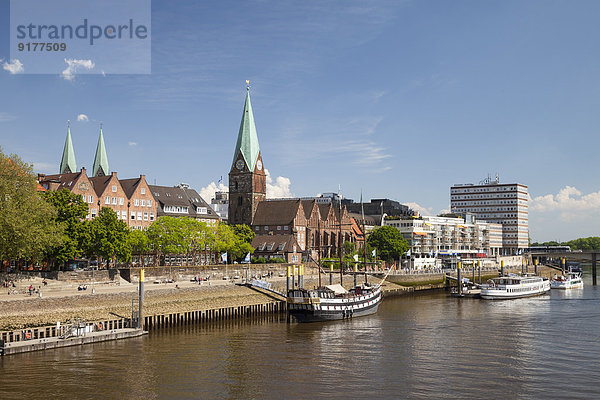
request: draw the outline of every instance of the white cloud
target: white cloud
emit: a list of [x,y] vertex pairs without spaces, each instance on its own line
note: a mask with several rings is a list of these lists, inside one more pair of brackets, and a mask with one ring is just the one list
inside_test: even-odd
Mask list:
[[4,62],[3,65],[3,69],[7,71],[12,74],[15,74],[20,73],[24,71],[23,65],[18,59],[14,59],[10,61],[12,62]]
[[77,117],[77,121],[84,122],[88,122],[89,120],[88,116],[84,114],[79,114]]
[[90,60],[68,59],[64,59],[65,63],[67,64],[67,68],[61,72],[61,76],[66,80],[73,80],[77,71],[83,69],[92,70],[96,65]]
[[214,197],[215,195],[215,192],[219,191],[224,192],[228,192],[228,187],[221,182],[218,183],[212,182],[210,184],[205,187],[201,188],[199,192],[200,196],[209,204]]
[[135,147],[133,146],[137,146],[137,142],[128,142],[128,146]]
[[595,192],[583,195],[581,191],[571,186],[564,186],[556,195],[550,194],[534,197],[529,199],[529,210],[536,212],[563,211],[575,212],[573,211],[583,211],[595,209],[600,209],[600,191]]
[[268,170],[265,167],[266,179],[266,198],[288,198],[293,197],[290,188],[291,182],[289,178],[285,177],[279,176],[273,180]]
[[[288,177],[279,176],[273,179],[268,171],[265,167],[266,179],[266,197],[270,199],[275,198],[287,198],[294,197],[290,189],[291,181]],[[218,183],[212,182],[206,186],[200,189],[199,193],[204,200],[210,203],[211,200],[217,191],[228,192],[228,187],[220,182]]]
[[421,215],[427,216],[434,215],[433,208],[429,208],[422,206],[419,204],[415,202],[406,202],[408,203],[403,203],[403,205],[407,206],[413,210],[418,212]]
[[0,112],[0,122],[7,122],[16,119],[16,117],[15,116],[4,112]]

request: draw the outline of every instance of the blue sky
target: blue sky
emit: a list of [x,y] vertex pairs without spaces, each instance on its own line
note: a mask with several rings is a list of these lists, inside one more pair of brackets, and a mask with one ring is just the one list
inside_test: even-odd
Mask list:
[[[16,153],[45,173],[57,172],[69,119],[78,165],[91,168],[99,127],[102,120],[111,169],[124,178],[145,173],[150,183],[169,185],[186,182],[199,189],[228,176],[243,106],[246,78],[251,81],[251,94],[264,164],[272,176],[272,193],[305,196],[341,189],[344,195],[359,200],[361,188],[365,198],[386,197],[417,205],[427,214],[449,208],[449,188],[453,183],[475,183],[497,172],[501,181],[528,184],[531,197],[530,228],[532,240],[563,240],[600,234],[600,181],[596,178],[600,96],[600,2],[596,1],[208,1],[152,1],[152,73],[148,75],[88,75],[74,73],[71,80],[60,74],[36,75],[11,72],[8,32],[8,1],[0,0],[0,91],[0,143],[5,153]],[[76,122],[78,114],[86,114],[88,121]]]

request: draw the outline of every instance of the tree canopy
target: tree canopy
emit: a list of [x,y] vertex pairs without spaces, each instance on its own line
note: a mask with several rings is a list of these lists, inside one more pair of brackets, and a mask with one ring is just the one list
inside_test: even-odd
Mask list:
[[368,237],[368,244],[375,248],[377,253],[376,253],[378,257],[386,261],[398,260],[409,248],[408,244],[401,234],[400,231],[393,227],[389,226],[382,226],[373,230]]
[[38,185],[31,166],[25,163],[17,155],[5,156],[0,147],[0,259],[13,259],[42,260],[48,252],[62,244],[64,228],[55,221],[57,213],[53,206],[44,200],[37,189]]
[[580,238],[565,242],[551,241],[540,243],[532,243],[531,245],[532,247],[539,246],[569,246],[573,250],[589,250],[600,249],[600,237],[589,237],[585,238]]
[[89,234],[88,223],[85,219],[88,213],[88,206],[83,200],[81,196],[73,193],[66,189],[53,192],[49,191],[45,193],[45,200],[52,205],[56,211],[55,221],[63,227],[64,231],[62,239],[62,244],[53,248],[48,255],[50,259],[56,260],[60,265],[81,256],[85,251],[86,246],[89,241]]
[[129,229],[123,220],[118,219],[116,213],[110,208],[103,207],[100,211],[97,217],[92,220],[88,225],[89,229],[89,243],[87,247],[87,255],[90,256],[96,255],[101,257],[108,262],[112,259],[117,259],[124,262],[131,260],[131,249],[128,242]]

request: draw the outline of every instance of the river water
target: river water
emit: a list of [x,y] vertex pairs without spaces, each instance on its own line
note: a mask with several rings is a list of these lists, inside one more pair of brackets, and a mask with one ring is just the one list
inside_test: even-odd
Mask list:
[[443,292],[385,299],[376,315],[346,321],[306,324],[287,323],[274,318],[259,321],[155,331],[141,338],[4,357],[0,359],[0,399],[70,398],[79,399],[251,399],[367,398],[446,399],[600,399],[600,287],[592,287],[588,274],[585,289],[562,292],[553,290],[551,294],[534,298],[493,302],[473,299],[453,299]]

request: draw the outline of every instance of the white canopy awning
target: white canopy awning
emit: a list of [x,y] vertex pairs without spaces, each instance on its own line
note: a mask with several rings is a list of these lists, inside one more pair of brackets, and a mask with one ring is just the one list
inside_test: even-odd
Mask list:
[[339,284],[334,284],[336,285],[327,285],[326,288],[328,288],[330,290],[334,291],[335,294],[344,294],[349,292],[344,288],[344,287]]

